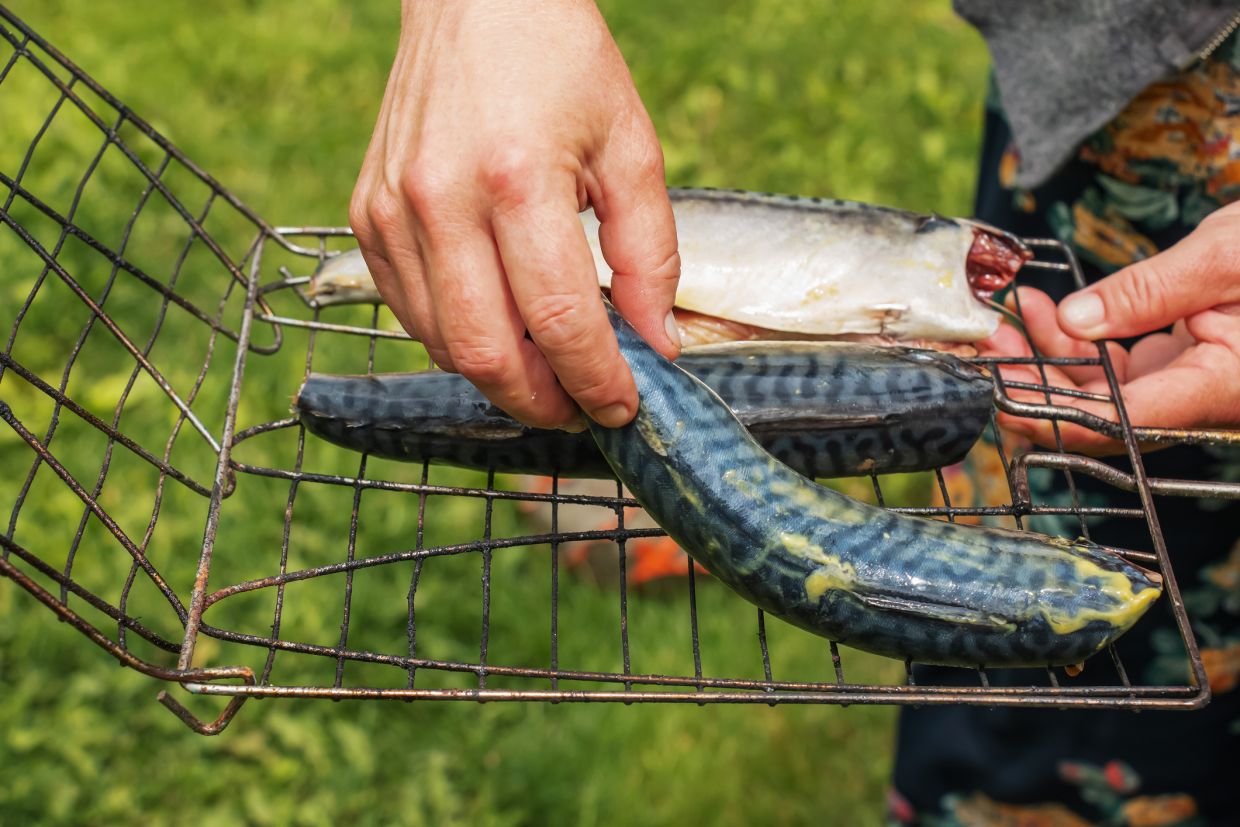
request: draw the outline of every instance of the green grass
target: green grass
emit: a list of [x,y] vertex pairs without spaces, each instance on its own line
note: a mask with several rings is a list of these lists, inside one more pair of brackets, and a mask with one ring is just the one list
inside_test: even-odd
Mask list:
[[[0,768],[0,823],[297,823],[528,824],[559,823],[740,824],[875,823],[889,769],[895,711],[879,707],[729,706],[250,701],[221,738],[198,738],[153,701],[158,682],[123,669],[8,582],[0,583]],[[853,198],[943,213],[968,213],[985,77],[985,48],[942,2],[849,3],[842,0],[609,0],[601,3],[664,142],[670,182]],[[112,3],[13,1],[8,5],[272,224],[340,225],[378,105],[396,37],[396,3],[166,2],[118,11]],[[538,667],[549,662],[548,565],[545,549],[495,551],[490,662]],[[274,572],[288,484],[243,476],[224,510],[211,584],[219,585]],[[478,657],[479,558],[469,555],[427,562],[418,601],[421,655],[468,660]],[[562,572],[559,661],[564,668],[619,670],[616,587]],[[693,674],[684,601],[657,587],[629,595],[633,671]],[[701,646],[706,674],[761,677],[751,608],[714,584],[700,581]],[[359,572],[354,579],[350,646],[400,652],[404,642],[409,563]],[[54,279],[23,327],[14,353],[54,383],[84,320],[77,300]],[[297,501],[289,568],[343,560],[351,491],[304,486]],[[190,591],[205,519],[201,497],[170,484],[149,553],[179,595]],[[41,470],[14,535],[60,568],[83,510],[79,501]],[[241,425],[282,417],[304,363],[305,337],[292,332],[279,355],[249,358]],[[107,420],[130,376],[132,360],[100,331],[91,332],[68,393]],[[288,587],[282,638],[336,645],[344,579],[330,576]],[[27,180],[60,209],[67,209],[81,164],[97,147],[57,120]],[[106,153],[77,218],[103,237],[116,239],[138,194],[120,159]],[[119,451],[99,498],[132,537],[144,535],[156,481],[148,466]],[[359,554],[409,548],[417,527],[411,498],[367,493],[358,532]],[[14,75],[0,89],[0,170],[14,170],[45,112],[21,97],[42,81]],[[151,357],[180,389],[192,384],[207,343],[202,325],[174,309]],[[115,602],[130,559],[92,518],[75,562],[74,578]],[[832,679],[824,643],[773,623],[768,628],[776,677]],[[161,454],[174,414],[153,382],[139,378],[120,428]],[[136,228],[128,252],[138,263],[173,259],[185,237],[179,217],[155,203]],[[7,328],[33,277],[30,254],[1,229],[0,330]],[[479,537],[482,504],[429,502],[428,546]],[[206,614],[208,623],[269,634],[273,597],[267,590],[226,600]],[[105,441],[91,430],[64,428],[54,448],[73,474],[92,487]],[[30,462],[28,448],[6,427],[0,427],[0,531]],[[121,278],[106,305],[141,344],[150,330],[150,291]],[[221,275],[202,245],[192,248],[177,289],[215,312]],[[222,341],[194,411],[217,433],[235,349]],[[140,577],[129,610],[177,643],[181,630],[156,592]],[[44,396],[8,374],[0,393],[42,435],[51,409]],[[336,661],[281,654],[273,678],[330,685]],[[266,651],[200,638],[197,663],[262,665]],[[109,271],[89,249],[71,240],[60,256],[97,296]],[[177,440],[172,463],[209,482],[213,454],[192,433]],[[237,258],[251,239],[247,227],[223,207],[213,209],[207,226]],[[291,466],[292,432],[243,445],[239,459]],[[850,681],[898,681],[899,664],[846,652]],[[360,339],[317,350],[316,369],[358,369],[366,346]],[[348,664],[345,685],[404,685],[404,672],[368,664]],[[355,474],[358,459],[328,446],[310,444],[306,467]],[[13,215],[51,245],[57,229],[26,206]],[[522,532],[519,515],[500,504],[494,514],[496,535]],[[410,367],[408,348],[379,347],[380,369]],[[468,686],[470,678],[422,671],[418,686]],[[135,654],[166,665],[175,658],[130,635]],[[414,470],[372,461],[368,473],[415,480]],[[174,167],[168,185],[200,199],[196,184]],[[436,470],[432,482],[477,483],[474,475]],[[222,704],[188,697],[192,709],[209,718]],[[152,164],[159,155],[129,130],[124,133]],[[233,295],[223,317],[235,323],[239,302]],[[76,597],[70,604],[107,629]],[[532,685],[493,677],[492,687]]]

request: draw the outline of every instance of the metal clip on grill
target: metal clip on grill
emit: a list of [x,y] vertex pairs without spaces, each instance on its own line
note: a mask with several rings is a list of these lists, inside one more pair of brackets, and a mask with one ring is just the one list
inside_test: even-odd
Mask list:
[[[599,497],[526,492],[491,474],[404,465],[347,453],[313,439],[287,414],[288,399],[311,368],[341,372],[405,369],[425,355],[377,308],[315,308],[297,288],[348,230],[269,225],[9,11],[0,6],[0,256],[5,268],[0,336],[0,572],[123,664],[196,693],[232,698],[217,720],[205,724],[164,691],[159,698],[199,733],[219,732],[248,697],[747,703],[955,703],[1191,709],[1208,702],[1209,690],[1154,508],[1153,494],[1237,497],[1237,486],[1147,479],[1138,449],[1140,442],[1240,441],[1238,434],[1131,428],[1106,351],[1089,360],[1033,359],[1034,365],[1099,364],[1109,379],[1116,423],[1051,404],[1051,385],[1019,386],[1045,395],[1046,405],[1017,402],[996,382],[998,409],[1082,425],[1123,439],[1133,473],[1059,451],[997,457],[1011,477],[1008,501],[970,508],[952,506],[942,471],[935,473],[945,506],[901,509],[945,518],[1067,516],[1087,538],[1093,515],[1145,521],[1150,547],[1136,556],[1165,576],[1168,612],[1186,652],[1182,686],[1132,683],[1115,649],[1079,679],[1030,669],[1027,687],[991,687],[983,668],[953,687],[916,686],[908,663],[877,678],[853,678],[843,662],[854,655],[778,623],[696,578],[691,566],[673,594],[630,591],[626,542],[662,532],[625,527],[623,495]],[[610,618],[561,622],[599,585],[561,574],[560,545],[580,539],[605,543],[616,580]],[[646,646],[677,632],[636,633],[655,602],[685,637],[683,669],[644,670]],[[1025,477],[1035,467],[1064,474],[1070,496],[1067,505],[1033,503]],[[1077,494],[1080,473],[1137,494],[1129,507],[1092,507]],[[700,629],[707,610],[728,623],[745,666],[719,668],[737,658],[703,645]],[[1035,266],[1083,282],[1077,261],[1059,242],[1034,240]],[[559,533],[563,513],[589,507],[615,516],[616,528]],[[551,532],[523,534],[519,506],[550,503]],[[504,633],[515,625],[545,628],[545,649],[511,648]],[[506,599],[519,586],[528,601],[522,616]],[[873,497],[884,505],[884,479],[872,476]],[[820,658],[779,657],[792,650],[821,652]]]

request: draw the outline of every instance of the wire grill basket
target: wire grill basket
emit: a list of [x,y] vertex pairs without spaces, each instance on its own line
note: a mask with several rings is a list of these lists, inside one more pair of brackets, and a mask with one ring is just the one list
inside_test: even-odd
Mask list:
[[[378,307],[317,308],[300,289],[316,265],[349,242],[347,229],[270,226],[10,12],[0,6],[0,336],[0,572],[124,664],[197,693],[232,698],[215,721],[202,721],[164,691],[159,699],[199,733],[219,732],[249,696],[283,697],[730,703],[964,703],[1190,709],[1208,702],[1209,688],[1152,503],[1154,494],[1237,496],[1236,486],[1146,478],[1139,443],[1237,441],[1237,434],[1133,429],[1120,402],[1114,424],[1052,403],[1047,382],[1018,388],[1047,394],[1044,405],[1017,401],[997,379],[995,404],[1002,410],[1084,425],[1124,440],[1132,473],[1058,450],[1010,456],[987,444],[1010,477],[1009,497],[980,507],[953,506],[942,470],[934,474],[945,505],[899,509],[948,519],[1005,518],[1017,524],[1050,515],[1086,537],[1091,516],[1145,521],[1150,545],[1130,554],[1165,577],[1166,599],[1148,620],[1173,628],[1185,650],[1182,682],[1145,686],[1131,679],[1114,647],[1077,678],[1052,669],[1030,670],[1023,686],[992,686],[984,668],[961,671],[959,686],[917,686],[910,666],[859,654],[774,622],[686,565],[685,577],[648,590],[629,587],[631,545],[660,531],[624,526],[629,501],[618,488],[603,496],[564,492],[556,479],[541,493],[500,475],[390,462],[321,444],[288,415],[288,401],[308,371],[409,370],[427,365],[424,352]],[[1083,282],[1076,261],[1058,242],[1035,240],[1030,266]],[[1127,506],[1092,505],[1074,484],[1085,473],[1134,494]],[[1067,502],[1035,503],[1026,480],[1030,473],[1060,473],[1068,482]],[[562,546],[594,543],[594,579],[566,571]],[[572,510],[614,515],[614,528],[559,531]],[[891,480],[876,475],[850,491],[890,506]],[[1104,348],[1094,360],[1023,360],[1103,366],[1114,402],[1117,382]],[[550,529],[532,529],[522,510],[532,503],[550,511]]]

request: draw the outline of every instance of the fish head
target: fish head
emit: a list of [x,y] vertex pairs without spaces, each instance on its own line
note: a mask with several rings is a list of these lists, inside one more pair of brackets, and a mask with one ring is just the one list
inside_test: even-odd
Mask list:
[[989,302],[994,294],[1010,285],[1017,273],[1026,262],[1033,258],[1033,253],[1019,237],[981,222],[969,221],[975,231],[975,236],[966,260],[966,277],[974,296],[983,302]]

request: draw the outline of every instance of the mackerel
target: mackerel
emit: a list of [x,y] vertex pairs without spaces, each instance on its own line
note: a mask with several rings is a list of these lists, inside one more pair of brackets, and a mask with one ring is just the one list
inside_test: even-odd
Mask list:
[[[677,363],[716,390],[766,449],[805,475],[827,477],[925,470],[960,461],[989,422],[994,388],[988,373],[948,354],[900,347],[882,348],[845,343],[751,342],[688,349]],[[297,396],[293,407],[309,431],[336,444],[396,460],[440,463],[501,472],[608,478],[612,470],[588,434],[525,427],[493,405],[462,376],[438,371],[416,373],[345,376],[311,374]]]
[[1087,541],[1054,538],[1032,533],[964,525],[899,514],[862,503],[810,481],[767,453],[709,386],[656,353],[609,305],[611,323],[636,382],[640,401],[635,420],[619,429],[607,429],[589,420],[588,428],[619,479],[651,516],[686,552],[734,591],[772,615],[840,643],[884,655],[934,664],[969,666],[1050,666],[1079,664],[1128,630],[1161,594],[1161,577]]

